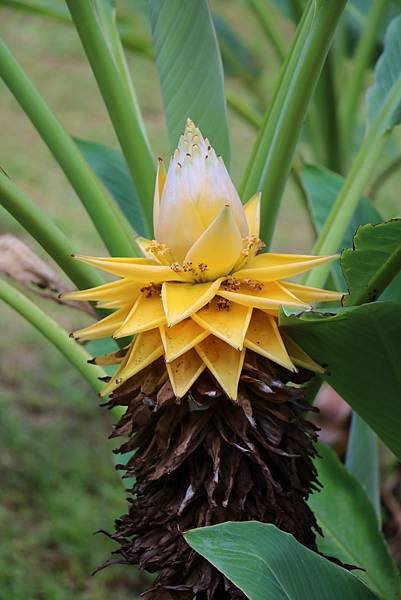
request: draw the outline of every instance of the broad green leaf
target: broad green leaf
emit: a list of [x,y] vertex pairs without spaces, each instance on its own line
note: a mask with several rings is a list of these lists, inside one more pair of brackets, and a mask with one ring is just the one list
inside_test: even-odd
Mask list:
[[75,142],[83,155],[85,159],[108,190],[136,232],[141,235],[148,236],[148,232],[142,207],[136,190],[133,183],[125,160],[121,152],[119,151],[97,143],[75,138]]
[[[324,167],[316,165],[306,165],[301,173],[301,179],[306,195],[310,213],[317,232],[320,233],[325,223],[333,205],[342,187],[344,180],[342,176],[335,173]],[[380,215],[366,197],[362,197],[350,223],[348,227],[345,235],[338,250],[352,246],[353,236],[358,226],[367,223],[379,223],[382,219]],[[332,268],[332,272],[335,278],[335,281],[339,289],[344,289],[344,280],[340,266],[337,261]]]
[[289,335],[316,361],[327,368],[322,376],[352,407],[379,436],[397,456],[401,459],[401,438],[400,434],[401,420],[401,302],[378,302],[356,307],[347,308],[332,316],[312,312],[302,314],[298,316],[281,313],[280,324]]
[[364,489],[376,513],[377,518],[379,525],[381,522],[380,491],[380,471],[377,436],[372,430],[361,418],[357,413],[353,412],[352,417],[352,421],[347,448],[346,465],[350,473],[357,479]]
[[189,531],[184,535],[187,542],[218,569],[252,600],[372,600],[377,597],[351,573],[313,552],[302,545],[292,536],[278,529],[273,525],[250,521],[248,522],[230,522]]
[[[353,241],[353,248],[346,249],[341,256],[341,265],[347,284],[350,293],[346,300],[347,305],[361,304],[375,300],[387,286],[401,272],[401,219],[396,219],[376,225],[364,225],[358,229]],[[401,295],[397,299],[401,300]]]
[[228,130],[222,64],[213,23],[207,1],[185,2],[181,0],[149,0],[152,35],[171,147],[172,151],[176,148],[179,137],[183,131],[186,119],[191,118],[203,131],[204,135],[208,136],[217,153],[222,155],[228,166],[230,159],[229,136]]
[[324,487],[309,498],[308,503],[314,513],[323,532],[324,537],[318,536],[317,542],[319,550],[327,556],[332,556],[344,563],[359,567],[353,574],[374,591],[382,600],[401,599],[401,584],[399,575],[389,553],[383,537],[379,530],[375,512],[360,484],[347,470],[332,450],[320,444],[318,450],[320,458],[315,461],[318,472],[318,479]]
[[393,98],[398,98],[398,102],[393,106],[391,111],[388,115],[384,124],[384,129],[390,129],[400,122],[401,118],[401,102],[399,98],[401,95],[401,14],[392,20],[386,32],[384,46],[384,50],[376,65],[375,72],[375,81],[368,91],[367,97],[368,120],[370,125],[376,120],[382,111],[385,104]]

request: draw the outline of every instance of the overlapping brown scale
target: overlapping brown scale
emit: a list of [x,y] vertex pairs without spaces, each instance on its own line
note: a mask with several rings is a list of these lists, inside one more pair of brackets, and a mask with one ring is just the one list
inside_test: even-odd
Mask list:
[[[126,476],[136,478],[128,513],[116,521],[116,530],[111,536],[119,545],[116,562],[135,564],[146,570],[159,573],[153,586],[144,597],[148,600],[232,600],[242,600],[246,597],[211,565],[188,547],[182,535],[188,529],[228,521],[256,520],[274,524],[295,536],[302,543],[315,551],[316,520],[305,502],[309,493],[318,486],[313,462],[316,428],[303,417],[309,408],[305,405],[300,387],[286,385],[288,378],[294,379],[294,374],[248,351],[240,383],[237,403],[228,399],[209,372],[205,372],[181,401],[175,398],[160,359],[117,389],[108,405],[124,405],[128,409],[111,434],[128,436],[118,453],[135,452],[123,469]],[[306,375],[301,372],[295,376],[301,379]]]

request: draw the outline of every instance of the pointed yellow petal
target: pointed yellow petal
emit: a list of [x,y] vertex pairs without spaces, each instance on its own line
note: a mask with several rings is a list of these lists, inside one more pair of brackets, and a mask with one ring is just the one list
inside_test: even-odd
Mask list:
[[160,332],[164,347],[165,353],[165,358],[166,362],[170,362],[176,359],[199,343],[209,335],[209,332],[198,325],[190,317],[172,327],[168,327],[164,326],[160,327]]
[[94,357],[92,360],[88,361],[92,364],[103,366],[115,365],[122,363],[128,351],[128,347],[126,347],[116,351]]
[[201,358],[225,392],[231,399],[236,400],[239,379],[244,361],[245,353],[245,349],[238,351],[221,340],[211,335],[199,344],[195,348]]
[[[194,269],[201,272],[204,278],[209,280],[213,280],[222,275],[228,275],[236,263],[242,250],[242,240],[241,235],[233,215],[232,209],[225,206],[214,220],[190,249],[185,257],[184,263],[191,263]],[[205,270],[199,269],[199,265],[204,265]]]
[[192,349],[166,365],[170,381],[175,394],[178,398],[182,398],[204,370],[206,366],[196,351]]
[[252,312],[252,308],[233,303],[229,305],[227,310],[219,308],[218,299],[216,296],[208,305],[196,313],[192,314],[191,318],[203,328],[213,334],[238,350],[242,349],[246,332],[249,324]]
[[219,295],[241,305],[262,309],[273,310],[277,310],[281,305],[303,308],[308,308],[310,306],[301,302],[288,292],[277,282],[268,282],[263,285],[262,289],[254,289],[249,286],[243,286],[237,291],[233,291],[220,289],[218,292]]
[[293,276],[302,273],[322,264],[335,259],[338,255],[328,256],[317,256],[301,255],[281,254],[265,253],[258,255],[247,263],[246,267],[235,273],[235,277],[242,279],[251,279],[258,280],[263,282],[277,280]]
[[162,266],[145,258],[130,258],[98,257],[91,257],[77,256],[77,258],[102,270],[118,276],[128,278],[138,282],[149,283],[160,283],[164,281],[180,281],[183,279],[168,266]]
[[117,388],[128,379],[133,376],[163,355],[164,351],[158,328],[139,334],[132,345],[130,350],[124,359],[119,369],[102,391],[100,396],[106,396]]
[[291,359],[295,365],[305,368],[313,372],[320,374],[324,373],[324,369],[317,363],[292,340],[285,332],[281,332],[281,335],[284,342],[287,350]]
[[155,328],[165,323],[166,320],[160,295],[147,296],[141,293],[138,299],[127,316],[124,322],[121,326],[115,333],[113,337],[118,338],[135,334]]
[[259,237],[260,229],[260,213],[261,193],[257,192],[244,206],[245,215],[248,225],[250,235],[254,235]]
[[281,283],[285,288],[287,290],[293,294],[302,301],[312,304],[320,302],[340,301],[344,294],[345,293],[311,287],[286,281]]
[[84,340],[97,339],[110,336],[121,326],[127,315],[130,307],[124,307],[92,325],[77,331],[73,335],[74,339],[82,341]]
[[254,310],[245,340],[245,347],[283,366],[293,372],[297,370],[290,358],[288,354],[281,336],[275,319],[259,310]]
[[135,300],[142,286],[140,283],[123,279],[121,279],[92,288],[70,292],[63,293],[61,296],[63,299],[89,301],[111,301],[124,299],[127,301],[131,299]]
[[175,325],[199,310],[213,298],[221,284],[222,278],[213,282],[201,283],[196,284],[168,282],[164,283],[162,289],[162,299],[167,322],[169,326]]
[[157,173],[156,177],[154,197],[153,214],[153,219],[154,233],[157,229],[157,225],[159,217],[160,209],[160,204],[164,186],[166,178],[166,171],[164,162],[161,158],[158,161]]

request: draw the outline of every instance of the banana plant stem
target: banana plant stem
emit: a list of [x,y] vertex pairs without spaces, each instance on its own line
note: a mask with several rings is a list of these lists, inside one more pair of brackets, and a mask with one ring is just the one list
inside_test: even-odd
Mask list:
[[77,287],[81,289],[93,287],[103,284],[104,280],[93,270],[71,257],[74,250],[66,236],[44,212],[37,206],[5,175],[0,173],[0,204],[16,219],[53,259]]
[[346,4],[346,0],[310,0],[305,10],[294,42],[283,69],[277,88],[258,137],[244,176],[241,188],[241,197],[248,198],[258,191],[262,192],[261,236],[269,248],[270,247],[284,189],[296,147],[308,107],[331,43],[337,24]]
[[66,0],[67,5],[101,93],[123,152],[134,183],[140,198],[150,231],[153,220],[153,188],[155,179],[156,169],[148,142],[144,134],[143,127],[138,115],[137,109],[128,90],[126,79],[122,78],[120,71],[106,41],[91,2],[77,2],[73,0]]
[[84,348],[71,339],[66,331],[47,315],[35,304],[18,290],[2,278],[0,278],[0,299],[4,301],[14,309],[27,320],[55,346],[71,364],[75,367],[91,386],[97,394],[101,391],[103,384],[98,378],[107,375],[100,367],[88,364],[88,359],[91,358]]
[[111,254],[118,256],[132,256],[135,252],[135,246],[122,223],[125,218],[114,203],[88,166],[72,140],[15,59],[4,43],[0,39],[0,76],[8,87],[33,124],[64,172],[87,211],[101,237]]

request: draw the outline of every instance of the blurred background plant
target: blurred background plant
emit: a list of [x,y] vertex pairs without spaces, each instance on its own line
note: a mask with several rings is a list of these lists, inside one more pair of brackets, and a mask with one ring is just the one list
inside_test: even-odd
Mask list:
[[[103,190],[85,167],[74,170],[74,154],[62,133],[55,134],[18,77],[5,47],[1,48],[0,70],[8,86],[0,85],[2,147],[0,163],[6,174],[1,175],[0,203],[0,271],[35,304],[69,331],[83,326],[94,317],[57,302],[57,293],[72,285],[88,288],[97,276],[68,262],[68,251],[95,255],[104,253],[104,242],[112,254],[136,252],[128,233],[128,221],[140,234],[147,234],[154,166],[152,157],[168,156],[187,115],[198,121],[229,162],[223,133],[217,143],[213,138],[212,114],[177,115],[167,109],[166,65],[157,44],[163,44],[162,35],[157,36],[157,2],[152,2],[150,19],[146,0],[122,0],[117,3],[117,26],[126,54],[128,69],[133,74],[135,93],[126,78],[126,67],[110,18],[109,0],[87,3],[93,6],[104,31],[108,31],[108,49],[113,53],[120,75],[122,97],[129,97],[132,113],[127,130],[110,92],[113,89],[113,72],[101,80],[102,54],[89,51],[97,30],[85,29],[85,9],[55,0],[0,0],[0,35],[126,216],[115,211]],[[31,328],[6,304],[0,304],[1,336],[0,445],[1,445],[0,529],[0,598],[77,599],[133,598],[143,590],[145,575],[128,568],[115,567],[93,578],[89,575],[109,553],[111,545],[103,535],[94,541],[91,534],[100,528],[111,528],[111,519],[123,511],[125,502],[117,474],[112,470],[111,445],[107,440],[111,417],[99,410],[93,390],[36,329]],[[264,213],[268,240],[274,230],[273,249],[288,252],[310,252],[362,144],[367,115],[364,91],[372,84],[374,66],[383,50],[385,32],[392,19],[401,13],[400,0],[348,0],[311,103],[287,182],[285,170],[291,164],[291,147],[287,148],[290,158],[278,181],[263,187],[266,196],[286,185],[277,226],[273,229],[277,209],[271,202]],[[224,67],[228,120],[231,140],[231,175],[247,200],[252,187],[252,164],[247,164],[268,105],[281,107],[273,95],[306,3],[301,0],[211,0],[210,5]],[[357,439],[360,456],[348,450],[348,465],[357,477],[362,463],[367,462],[368,477],[362,473],[358,479],[372,488],[370,496],[378,509],[378,462],[380,459],[381,506],[384,528],[395,561],[401,565],[400,468],[392,453],[382,445],[378,454],[375,436],[354,417],[354,434],[349,446],[350,407],[326,385],[316,400],[322,411],[323,439],[342,457]],[[358,226],[400,216],[401,140],[397,129],[386,144],[378,144],[361,189],[354,192],[355,211],[344,242],[342,234],[332,251],[352,245],[352,234]],[[36,118],[47,148],[7,88],[10,87],[21,104],[24,95],[28,106],[23,107],[34,122]],[[143,137],[145,151],[140,165],[131,140]],[[54,251],[53,256],[71,280],[70,283],[43,249],[48,242]],[[401,300],[399,278],[388,299]],[[77,193],[76,196],[49,151],[49,146]],[[82,368],[90,383],[96,388],[96,373]],[[93,70],[89,66],[68,8],[77,26]],[[332,284],[344,283],[338,270],[330,274]],[[68,355],[70,344],[60,335],[59,345]],[[84,198],[100,237],[80,202]],[[313,83],[303,74],[305,89],[297,92],[302,96]],[[98,83],[115,127],[112,127],[100,95]],[[129,168],[119,152],[110,149],[122,146]],[[146,135],[137,109],[137,100],[146,126]],[[194,55],[190,63],[195,73],[199,66]],[[97,213],[96,200],[101,197],[102,214]],[[319,68],[311,67],[310,76],[318,76]],[[280,92],[290,98],[291,86]],[[201,86],[204,70],[197,74]],[[82,355],[72,359],[81,365]],[[307,108],[307,100],[296,109]],[[362,190],[367,196],[359,203]]]

